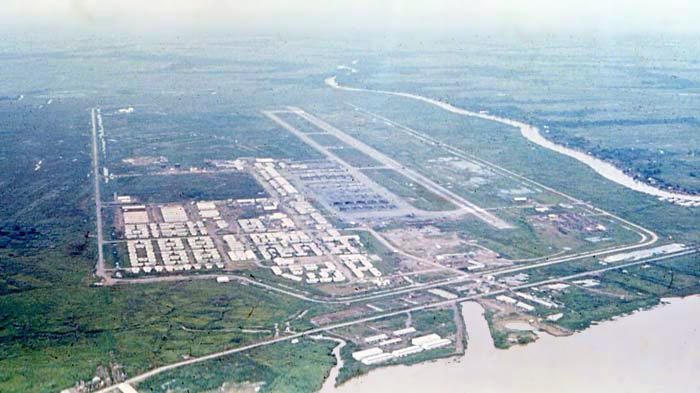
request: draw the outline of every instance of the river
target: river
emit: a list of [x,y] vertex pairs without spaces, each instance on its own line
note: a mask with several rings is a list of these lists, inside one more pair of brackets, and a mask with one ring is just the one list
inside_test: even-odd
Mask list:
[[688,202],[700,204],[700,195],[690,195],[661,189],[635,179],[613,165],[588,154],[557,144],[545,138],[537,127],[522,122],[485,113],[469,111],[438,100],[410,93],[365,89],[345,86],[338,84],[335,76],[325,79],[326,85],[341,90],[360,92],[369,92],[408,98],[428,103],[450,112],[464,116],[474,117],[492,121],[518,128],[523,136],[531,142],[545,148],[573,158],[583,163],[605,178],[633,190],[667,200],[673,200],[684,203]]
[[696,376],[700,368],[700,297],[695,296],[682,299],[668,299],[669,304],[612,321],[608,321],[571,336],[557,338],[543,334],[536,343],[507,350],[498,350],[494,348],[480,305],[472,302],[464,303],[462,309],[469,336],[469,346],[465,355],[458,359],[446,359],[410,366],[398,366],[379,369],[345,384],[336,391],[343,393],[367,393],[380,391],[461,393],[465,392],[494,393],[550,392],[585,393],[595,392],[616,393],[647,393],[700,392],[700,379]]

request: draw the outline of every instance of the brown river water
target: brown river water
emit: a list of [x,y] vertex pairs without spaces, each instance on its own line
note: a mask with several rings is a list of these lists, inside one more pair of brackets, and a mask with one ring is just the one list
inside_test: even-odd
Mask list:
[[337,391],[344,393],[397,392],[405,393],[418,392],[474,392],[485,393],[560,392],[651,393],[700,392],[700,296],[681,299],[666,299],[668,304],[646,311],[604,322],[568,337],[554,337],[542,333],[538,342],[505,350],[495,349],[480,305],[470,302],[463,304],[463,313],[469,336],[469,348],[462,358],[444,359],[417,365],[382,368],[342,385]]

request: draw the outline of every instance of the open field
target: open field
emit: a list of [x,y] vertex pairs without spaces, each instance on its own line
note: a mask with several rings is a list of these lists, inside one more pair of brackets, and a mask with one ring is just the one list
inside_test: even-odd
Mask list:
[[[17,370],[26,366],[36,345],[32,340],[41,340],[44,350],[58,351],[74,361],[70,371],[54,368],[47,390],[69,385],[80,378],[89,378],[99,366],[112,362],[121,366],[127,375],[179,360],[184,356],[198,356],[226,347],[235,347],[267,338],[273,333],[275,323],[279,324],[292,315],[309,308],[299,298],[283,297],[250,287],[243,287],[249,294],[236,290],[234,299],[225,285],[217,285],[210,281],[171,283],[153,283],[145,285],[105,288],[72,287],[69,291],[71,302],[61,297],[49,297],[56,285],[63,286],[60,282],[44,289],[46,300],[37,302],[39,292],[35,290],[32,298],[20,295],[3,298],[8,303],[5,319],[16,321],[12,328],[4,328],[9,337],[29,337],[30,347],[10,346],[7,350],[21,355],[14,357],[6,367],[15,376]],[[206,197],[226,198],[237,191],[250,189],[238,183],[220,188],[211,187],[209,174],[171,175],[171,177],[201,176],[194,181],[162,187],[181,201],[192,190],[203,190],[222,193]],[[149,188],[149,182],[138,182],[156,176],[133,176],[118,179],[131,181],[132,190],[146,190],[129,193],[148,201],[168,199],[168,194]],[[84,258],[86,262],[76,275],[84,285],[93,252],[93,244],[84,240],[84,247],[76,249],[73,259]],[[32,307],[47,307],[60,313],[43,315],[40,320],[27,320],[21,329],[16,322],[33,314],[27,310]],[[381,255],[384,263],[391,261],[392,255],[370,238],[366,238],[369,250]],[[21,389],[36,377],[29,375],[26,380],[13,378],[9,384],[11,390]],[[96,317],[105,306],[110,308],[110,315],[128,315],[127,320],[110,318],[105,315]],[[65,326],[66,314],[75,315],[75,326],[67,331]],[[65,341],[46,342],[46,335],[66,335]],[[307,329],[311,326],[307,323],[294,323],[296,328]],[[162,330],[164,314],[168,321],[167,329]],[[386,272],[391,266],[378,264]],[[429,297],[419,296],[420,301],[429,301]],[[68,346],[75,348],[80,352],[67,351]],[[86,204],[83,215],[90,214]],[[309,313],[309,317],[320,314],[316,311]],[[169,177],[157,176],[158,182]],[[204,197],[192,193],[192,198]],[[150,351],[151,355],[145,356],[143,351]],[[250,329],[257,333],[246,333]],[[178,295],[169,294],[174,290]],[[425,359],[421,354],[417,359]]]
[[[203,355],[224,347],[233,347],[270,337],[271,333],[246,334],[245,329],[260,329],[273,332],[275,323],[281,324],[293,314],[307,308],[303,303],[292,298],[285,300],[250,287],[216,285],[212,280],[187,283],[170,283],[98,289],[55,284],[48,288],[32,291],[32,297],[17,295],[5,295],[0,300],[4,322],[2,332],[4,358],[1,363],[0,380],[5,391],[55,391],[72,385],[80,379],[90,379],[99,365],[119,364],[130,375],[189,356]],[[52,355],[41,362],[36,357],[37,352]],[[62,296],[56,295],[60,287]]]
[[339,149],[335,149],[334,152],[339,158],[353,166],[358,168],[373,167],[382,166],[382,164],[368,156],[362,153],[356,149],[350,148],[341,148]]
[[261,348],[252,350],[243,354],[237,354],[188,367],[178,369],[162,374],[138,384],[138,390],[153,392],[183,392],[216,391],[220,389],[235,389],[265,392],[308,392],[315,391],[321,387],[328,370],[333,364],[334,360],[329,354],[336,344],[328,341],[304,339],[295,344],[284,342]]
[[[257,114],[235,116],[224,114],[213,114],[205,119],[192,114],[170,113],[166,114],[145,112],[126,115],[115,114],[109,115],[108,110],[103,109],[104,117],[105,137],[110,140],[104,164],[114,173],[142,173],[146,171],[161,171],[165,168],[179,167],[187,169],[193,166],[201,168],[206,165],[205,160],[231,160],[242,157],[272,157],[302,159],[319,157],[314,151],[293,137],[279,132],[261,119]],[[167,161],[154,161],[142,166],[134,165],[131,160],[138,159],[143,157],[162,158]]]
[[[340,371],[342,381],[374,368],[353,360],[350,353],[365,346],[364,337],[408,325],[460,342],[452,305],[467,299],[481,299],[488,310],[494,339],[501,348],[533,341],[533,334],[509,329],[507,322],[535,320],[543,328],[567,335],[598,322],[657,305],[664,296],[683,296],[700,292],[696,247],[700,234],[700,209],[678,206],[611,184],[580,163],[529,143],[514,127],[452,114],[414,100],[330,89],[322,83],[348,55],[361,57],[356,73],[340,73],[337,80],[347,85],[411,92],[538,125],[551,139],[608,160],[662,185],[691,190],[697,189],[696,99],[692,98],[694,74],[663,60],[652,73],[620,64],[645,53],[646,45],[598,55],[581,45],[545,64],[522,63],[523,50],[512,46],[436,44],[431,50],[407,45],[400,52],[342,47],[341,40],[315,45],[294,38],[283,46],[227,39],[194,47],[183,42],[135,48],[81,40],[72,50],[21,51],[0,43],[7,77],[0,81],[0,173],[0,392],[56,392],[107,372],[117,379],[136,377],[159,367],[257,344],[248,350],[157,373],[138,387],[153,391],[234,389],[272,391],[311,391],[319,387],[333,362],[331,341],[311,341],[306,334],[342,335],[348,342],[342,353],[347,366]],[[149,254],[138,250],[132,267],[129,246],[154,249],[158,266],[165,265],[163,239],[180,239],[184,253],[192,262],[216,249],[226,266],[206,272],[126,273]],[[621,247],[653,247],[671,243],[686,243],[689,249],[668,258],[652,257],[633,262],[600,263]],[[454,354],[457,347],[442,347],[382,364],[411,363]],[[96,217],[103,217],[105,271],[94,270],[98,255]],[[125,206],[139,212],[130,217],[155,227],[124,229]],[[102,121],[92,152],[91,108],[98,107]],[[114,203],[113,193],[132,195],[137,201]],[[247,250],[255,256],[236,261],[228,254]],[[573,63],[581,62],[581,79],[569,71]],[[188,219],[180,221],[174,205],[181,205]],[[177,225],[167,228],[163,207]],[[270,112],[299,132],[280,125]],[[687,54],[668,57],[687,61]]]
[[363,172],[390,190],[403,198],[407,199],[409,203],[419,209],[429,211],[437,211],[453,210],[457,207],[447,200],[430,192],[427,188],[420,184],[413,182],[409,179],[395,171],[388,169],[366,169]]
[[[429,134],[482,159],[497,162],[501,166],[586,201],[591,201],[596,205],[644,225],[653,225],[662,232],[667,232],[677,238],[693,239],[699,235],[690,222],[696,220],[700,209],[690,209],[666,203],[607,182],[574,160],[563,159],[557,154],[530,145],[516,129],[498,125],[488,125],[482,120],[455,115],[409,99],[377,97],[373,98],[357,93],[340,93],[360,107],[375,113],[379,107],[382,115],[391,119],[401,119],[401,125],[424,132],[425,117],[431,118]],[[522,112],[509,107],[494,112],[505,116],[516,117],[523,116]],[[458,98],[452,104],[470,107],[468,99]],[[501,132],[484,132],[493,127],[501,127]],[[577,183],[566,180],[576,177]],[[547,123],[535,122],[539,125]],[[523,105],[527,107],[536,105]]]
[[151,175],[123,177],[110,181],[105,188],[105,198],[109,198],[114,192],[118,195],[129,195],[144,203],[152,203],[157,202],[164,203],[188,200],[211,200],[257,198],[265,197],[266,193],[253,177],[246,173],[234,172],[227,173],[177,174]]

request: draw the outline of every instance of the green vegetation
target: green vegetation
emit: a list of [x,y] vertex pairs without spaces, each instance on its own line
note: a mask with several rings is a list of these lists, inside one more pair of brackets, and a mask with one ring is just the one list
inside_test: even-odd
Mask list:
[[[10,121],[7,131],[16,142],[12,148],[0,146],[1,154],[13,159],[0,161],[0,170],[4,175],[0,189],[0,392],[55,392],[73,385],[80,380],[91,380],[99,365],[121,364],[128,375],[134,375],[157,366],[182,360],[183,356],[198,356],[271,337],[274,326],[311,307],[302,301],[253,287],[234,284],[220,285],[211,280],[107,287],[93,287],[94,278],[91,273],[95,260],[94,224],[91,195],[91,180],[82,175],[90,172],[90,158],[87,152],[89,133],[85,113],[57,105],[44,112],[18,115],[18,109],[4,113]],[[62,148],[60,158],[55,153],[56,145],[42,142],[51,133]],[[242,191],[249,192],[247,183],[228,183],[239,188],[227,190],[231,195]],[[309,328],[309,320],[295,320],[295,328]],[[243,329],[267,329],[270,333],[245,333]],[[160,191],[180,192],[164,185]],[[196,183],[188,187],[196,189],[206,184]],[[36,163],[43,159],[40,170],[34,170]],[[107,246],[108,262],[113,249]],[[189,186],[182,182],[176,186],[185,189]],[[149,189],[155,198],[157,189]],[[225,193],[223,186],[215,192]]]
[[[324,131],[304,118],[294,113],[279,113],[275,114],[285,122],[291,125],[298,130],[303,133],[310,134],[325,134],[325,131]],[[283,132],[287,132],[286,130]]]
[[575,288],[567,288],[557,299],[565,304],[566,309],[562,318],[556,323],[570,330],[581,330],[587,328],[594,322],[607,320],[617,316],[627,314],[638,309],[650,307],[659,304],[659,298],[653,297],[643,297],[624,300],[619,298],[598,293],[593,293],[590,291],[573,287]]
[[[453,309],[430,309],[412,313],[412,324],[418,331],[417,335],[431,333],[436,333],[444,337],[452,337],[453,345],[422,352],[402,358],[375,365],[367,366],[362,363],[357,361],[352,358],[352,353],[361,349],[361,347],[349,341],[346,346],[341,350],[341,355],[344,361],[344,366],[340,371],[338,376],[337,383],[341,384],[346,381],[364,374],[375,368],[399,364],[415,364],[430,360],[456,355],[454,343],[454,336],[457,328],[454,322],[455,315]],[[406,318],[402,316],[401,318],[395,318],[387,323],[387,326],[404,327],[396,324]]]
[[[358,105],[392,119],[399,119],[402,124],[427,134],[441,142],[456,147],[477,158],[490,161],[531,179],[612,212],[641,225],[650,227],[661,234],[682,241],[693,242],[700,238],[700,228],[696,224],[700,218],[700,209],[690,209],[659,201],[653,197],[630,190],[606,180],[592,170],[576,160],[563,157],[559,154],[530,144],[517,129],[488,121],[456,115],[423,103],[408,99],[349,95],[349,99],[355,99]],[[421,171],[422,163],[445,155],[437,147],[419,143],[402,133],[385,129],[380,132],[373,132],[369,122],[362,123],[363,127],[351,127],[356,121],[348,116],[343,117],[344,122],[336,121],[335,125],[403,163],[418,163],[415,169]],[[519,113],[503,113],[507,116],[520,117]],[[440,176],[438,172],[427,176]],[[471,195],[464,195],[469,200]]]
[[261,384],[260,392],[313,392],[320,388],[329,370],[336,362],[330,351],[337,343],[325,340],[302,339],[298,344],[292,344],[287,341],[250,350],[243,353],[235,354],[168,371],[148,379],[137,386],[139,390],[146,392],[167,392],[178,393],[214,391],[234,387],[239,384]]
[[[662,298],[695,294],[700,290],[700,261],[697,256],[684,256],[667,260],[634,266],[625,269],[608,271],[599,275],[594,275],[588,278],[598,280],[600,284],[588,288],[568,282],[571,286],[560,291],[548,292],[554,302],[561,303],[564,307],[557,310],[537,307],[533,314],[542,318],[562,311],[563,315],[555,324],[574,331],[583,330],[595,323],[659,305]],[[528,271],[528,283],[585,272],[602,268],[594,257],[582,261],[558,264]],[[508,341],[508,334],[496,328],[493,319],[495,314],[494,310],[487,310],[485,314],[495,346],[499,348],[507,348],[513,344]]]
[[[50,287],[57,282],[69,282],[73,284],[84,284],[84,277],[90,266],[86,259],[92,256],[92,243],[89,210],[89,190],[84,174],[89,172],[89,155],[83,149],[89,136],[87,128],[76,131],[75,124],[85,120],[85,113],[75,113],[70,106],[57,105],[45,111],[35,112],[31,106],[10,106],[0,105],[0,118],[4,119],[0,132],[0,138],[7,142],[0,145],[0,172],[2,176],[0,180],[0,297],[16,293],[31,296],[31,291]],[[55,153],[55,149],[61,149],[60,157]],[[39,161],[43,161],[40,168],[35,170]],[[49,139],[53,139],[55,143],[45,143]],[[0,315],[6,310],[0,307]],[[11,323],[1,318],[2,323]]]
[[539,237],[529,222],[502,212],[500,215],[509,223],[514,224],[515,228],[510,230],[499,230],[483,224],[483,222],[472,216],[466,216],[460,220],[440,222],[435,225],[443,231],[456,231],[468,238],[478,239],[481,244],[497,252],[505,258],[514,259],[530,258],[547,256],[559,251],[552,248],[548,239]]
[[[632,121],[560,121],[553,124],[556,128],[550,132],[550,138],[561,144],[583,151],[589,152],[599,158],[614,163],[617,167],[628,168],[631,175],[640,180],[646,181],[665,189],[673,189],[690,193],[700,193],[699,151],[686,143],[696,138],[698,120],[691,117],[668,119],[648,119]],[[662,150],[648,142],[654,140],[659,131],[659,127],[664,127],[664,132],[676,135],[668,138]],[[609,133],[610,127],[616,127],[618,132]],[[645,143],[638,143],[641,139]],[[606,142],[602,146],[601,141]]]
[[661,297],[684,296],[697,293],[700,287],[700,271],[695,265],[698,260],[697,256],[686,256],[660,262],[655,262],[626,269],[606,272],[599,277],[601,285],[596,287],[589,288],[570,287],[556,294],[554,300],[565,305],[564,316],[556,323],[571,330],[583,330],[595,322],[607,320],[617,316],[627,314],[637,310],[652,307],[660,303]]
[[527,273],[529,277],[527,281],[531,283],[549,279],[587,272],[593,270],[600,269],[605,267],[598,263],[598,258],[585,258],[585,259],[556,264],[537,268],[528,270]]
[[[133,174],[137,169],[122,160],[135,157],[167,157],[166,167],[205,167],[207,160],[253,157],[305,160],[322,158],[320,154],[259,113],[261,109],[298,105],[483,207],[507,207],[497,213],[518,228],[499,232],[470,217],[441,225],[513,259],[549,255],[566,246],[580,251],[594,246],[577,237],[541,234],[528,213],[512,209],[517,181],[498,179],[464,165],[439,161],[447,155],[439,145],[418,141],[382,121],[367,118],[345,104],[350,101],[465,151],[655,230],[663,238],[695,245],[700,237],[700,209],[676,206],[610,183],[579,162],[530,144],[515,129],[491,122],[459,116],[410,99],[328,89],[322,81],[348,49],[342,45],[308,45],[298,40],[281,46],[217,39],[213,47],[184,45],[180,42],[121,50],[104,39],[81,41],[66,49],[9,42],[3,53],[4,77],[0,82],[0,261],[0,392],[54,392],[93,376],[98,365],[121,363],[130,375],[189,356],[200,355],[270,337],[269,333],[243,333],[244,328],[268,329],[309,308],[309,304],[249,286],[221,285],[209,281],[151,284],[103,288],[94,286],[94,216],[91,185],[89,109],[97,104],[103,108],[107,147],[102,163],[114,174]],[[623,45],[610,52],[580,44],[556,58],[571,42],[542,45],[541,57],[553,60],[532,68],[532,58],[503,44],[498,56],[480,46],[434,51],[439,68],[425,62],[425,51],[402,47],[400,67],[386,52],[367,53],[360,73],[344,75],[350,85],[420,93],[466,107],[552,127],[549,137],[616,163],[641,178],[652,178],[658,185],[698,191],[697,102],[684,94],[696,92],[698,84],[682,75],[694,61],[680,39],[677,45]],[[572,287],[554,296],[567,307],[560,325],[581,330],[595,322],[658,304],[659,298],[699,292],[700,262],[693,256],[602,274],[600,287]],[[202,369],[167,375],[178,379],[186,385],[218,387],[247,373],[265,381],[270,391],[307,391],[317,387],[332,359],[327,355],[332,343],[302,341],[304,352],[286,344],[228,358],[225,366],[208,365],[206,379],[196,380]],[[242,178],[218,187],[190,177],[117,180],[107,186],[143,194],[148,201],[257,194],[260,190]],[[593,259],[530,272],[532,279],[575,273],[600,266]],[[393,186],[423,204],[424,190],[410,188],[405,179],[395,178]],[[317,133],[318,128],[293,114],[280,116],[304,132]],[[560,203],[563,198],[541,190],[527,196],[541,203]],[[655,59],[653,72],[618,59]],[[449,354],[446,348],[407,359],[412,362]],[[631,232],[613,227],[614,242],[628,242]],[[361,166],[371,162],[351,149],[344,153]],[[349,361],[345,379],[367,370]],[[137,109],[126,116],[115,111],[131,102]],[[294,329],[306,329],[310,323],[304,318],[291,322]],[[416,316],[416,324],[432,325],[433,318]],[[440,276],[441,272],[417,276],[417,282]],[[468,70],[468,85],[454,81]],[[306,318],[322,313],[324,308],[312,307]],[[148,173],[165,169],[157,164],[142,169]],[[332,144],[332,138],[318,134],[317,140]],[[653,48],[654,57],[638,48]],[[455,58],[446,63],[440,52]],[[109,259],[117,247],[106,248]],[[160,182],[152,188],[144,180]],[[286,375],[272,369],[284,367]],[[342,354],[348,359],[351,345]]]
[[356,149],[347,147],[346,148],[333,149],[332,152],[341,159],[352,166],[357,168],[372,167],[380,166],[383,165],[369,156]]
[[390,191],[407,200],[410,204],[419,209],[430,211],[436,211],[455,210],[456,206],[444,198],[435,194],[420,184],[414,182],[394,170],[388,169],[368,169],[362,171],[367,175],[374,180],[385,187]]
[[144,202],[149,203],[158,202],[163,203],[187,200],[214,200],[265,197],[266,193],[260,184],[250,174],[243,172],[227,172],[224,173],[188,174],[166,175],[146,175],[120,178],[107,184],[105,191],[106,196],[111,196],[111,192],[115,192],[121,195],[129,195],[135,197]]
[[317,134],[311,134],[310,137],[314,140],[320,144],[325,147],[341,147],[348,148],[349,146],[333,135],[325,133],[319,133]]
[[494,346],[499,349],[508,349],[511,345],[508,341],[508,334],[504,331],[496,328],[494,321],[494,317],[496,313],[492,310],[486,309],[484,313],[484,316],[487,322],[491,336],[493,340]]
[[275,323],[283,324],[291,315],[302,311],[307,305],[292,298],[283,298],[249,286],[229,285],[218,285],[211,281],[198,281],[109,288],[90,288],[83,285],[57,285],[44,289],[33,290],[29,296],[17,294],[0,297],[0,354],[0,389],[7,392],[42,391],[55,391],[74,384],[78,379],[90,379],[98,365],[106,365],[113,362],[123,365],[128,375],[134,375],[157,366],[182,360],[183,356],[199,356],[224,349],[237,347],[261,339],[271,337],[271,333],[245,333],[241,329],[265,329],[272,332]]
[[455,334],[457,328],[455,324],[455,320],[454,309],[450,308],[439,308],[434,310],[421,311],[412,313],[412,325],[420,332],[427,332],[436,333],[444,337],[450,336]]
[[147,111],[138,111],[127,116],[122,115],[104,116],[104,125],[106,137],[111,141],[107,145],[107,155],[104,164],[114,173],[126,173],[143,169],[126,164],[121,160],[135,157],[150,156],[162,156],[168,159],[166,166],[179,166],[186,168],[191,166],[202,167],[206,165],[206,160],[230,160],[242,157],[272,157],[284,159],[308,159],[321,158],[320,154],[290,133],[280,129],[275,123],[257,113],[257,109],[250,109],[242,113],[232,114],[215,112],[197,113],[171,113],[165,116]]
[[378,255],[382,260],[374,262],[375,266],[385,273],[392,272],[396,270],[398,266],[399,255],[391,250],[382,243],[371,233],[367,231],[360,230],[356,231],[348,231],[348,233],[358,235],[367,252],[370,254]]

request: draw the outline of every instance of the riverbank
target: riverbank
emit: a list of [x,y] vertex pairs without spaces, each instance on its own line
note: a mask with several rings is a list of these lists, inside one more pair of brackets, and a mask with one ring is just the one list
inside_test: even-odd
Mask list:
[[700,195],[692,195],[664,190],[643,182],[638,181],[615,166],[591,155],[557,144],[545,138],[537,127],[522,122],[493,115],[483,112],[475,112],[456,107],[450,104],[430,98],[414,94],[408,93],[349,87],[338,84],[335,76],[325,79],[325,84],[333,88],[347,91],[368,92],[403,97],[421,101],[455,114],[488,120],[511,126],[520,130],[521,135],[533,143],[542,147],[573,158],[586,165],[605,178],[627,188],[653,196],[663,200],[686,203],[700,204]]
[[504,350],[495,349],[486,323],[483,317],[483,308],[476,303],[465,303],[462,310],[470,341],[466,354],[458,360],[448,359],[411,366],[399,366],[375,370],[366,375],[348,382],[339,388],[337,392],[360,393],[400,389],[404,393],[428,391],[455,392],[474,391],[482,393],[494,392],[503,393],[530,391],[546,392],[633,392],[638,393],[696,391],[700,389],[700,382],[695,376],[700,364],[696,349],[700,344],[700,296],[666,299],[668,303],[653,309],[602,323],[569,337],[553,337],[543,333],[536,343]]
[[333,348],[332,353],[336,362],[329,372],[329,375],[327,376],[319,393],[324,393],[333,392],[335,389],[335,384],[338,377],[340,371],[344,365],[344,362],[341,355],[341,351],[346,344],[345,340],[327,336],[319,335],[317,336],[311,336],[312,339],[317,340],[327,340],[336,342],[338,344]]

